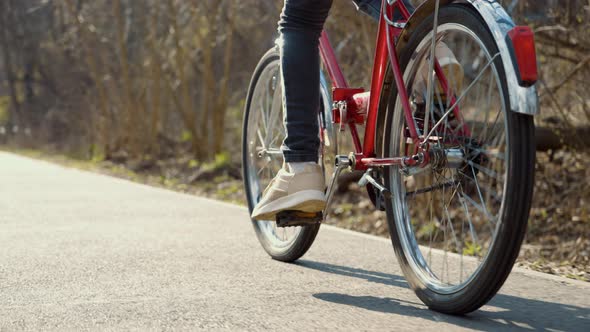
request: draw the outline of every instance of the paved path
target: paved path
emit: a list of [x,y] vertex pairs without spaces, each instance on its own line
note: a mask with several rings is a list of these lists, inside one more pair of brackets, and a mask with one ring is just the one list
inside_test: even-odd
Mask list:
[[486,307],[466,317],[447,316],[427,310],[407,287],[387,240],[324,226],[309,253],[297,265],[271,261],[258,244],[244,208],[214,201],[141,185],[122,180],[62,167],[5,153],[0,153],[0,330],[162,329],[299,330],[410,330],[419,331],[532,329],[537,330],[590,331],[590,284],[516,269],[499,294]]

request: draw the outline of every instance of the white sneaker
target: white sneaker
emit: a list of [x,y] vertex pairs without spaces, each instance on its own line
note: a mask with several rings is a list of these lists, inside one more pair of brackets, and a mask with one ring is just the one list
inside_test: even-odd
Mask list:
[[313,163],[305,166],[303,170],[299,172],[289,172],[289,167],[285,164],[264,191],[261,199],[257,204],[254,209],[251,216],[252,220],[268,220],[275,221],[277,213],[288,210],[312,213],[323,211],[326,205],[325,190],[325,182],[324,175],[321,168],[318,164]]

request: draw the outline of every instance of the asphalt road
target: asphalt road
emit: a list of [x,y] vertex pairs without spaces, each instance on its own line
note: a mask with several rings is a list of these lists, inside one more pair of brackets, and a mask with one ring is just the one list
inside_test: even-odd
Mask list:
[[519,269],[515,269],[500,293],[486,307],[466,317],[454,317],[433,312],[424,307],[406,284],[387,240],[324,226],[310,251],[296,265],[272,261],[258,244],[245,208],[119,180],[0,152],[0,330],[162,330],[166,329],[293,330],[417,330],[421,331],[474,330],[492,331],[514,329],[590,331],[590,284]]

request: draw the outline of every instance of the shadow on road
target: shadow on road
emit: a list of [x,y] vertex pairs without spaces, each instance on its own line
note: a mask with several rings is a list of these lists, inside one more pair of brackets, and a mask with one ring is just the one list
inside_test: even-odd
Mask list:
[[[512,329],[529,329],[550,331],[585,331],[590,325],[590,309],[576,306],[524,298],[502,294],[498,294],[489,302],[488,306],[466,316],[454,316],[442,314],[429,310],[421,303],[402,300],[389,297],[361,296],[355,296],[337,293],[318,293],[313,295],[316,299],[339,304],[353,306],[373,311],[425,318],[438,322],[445,322],[467,328],[485,331],[494,331]],[[303,267],[334,274],[357,278],[390,286],[409,288],[404,278],[400,276],[357,268],[304,260],[300,260],[296,264]],[[495,311],[489,311],[489,306],[495,307]]]
[[379,283],[392,286],[407,288],[410,288],[404,278],[405,277],[380,272],[372,271],[356,268],[337,265],[306,260],[297,260],[294,264],[320,271],[357,278],[364,279],[370,282]]

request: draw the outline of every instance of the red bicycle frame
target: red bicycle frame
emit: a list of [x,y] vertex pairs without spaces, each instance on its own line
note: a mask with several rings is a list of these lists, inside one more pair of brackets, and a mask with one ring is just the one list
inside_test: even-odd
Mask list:
[[[421,160],[414,155],[390,158],[375,158],[375,140],[380,100],[382,92],[382,85],[387,73],[388,61],[392,62],[391,67],[411,139],[417,147],[421,146],[421,139],[416,128],[407,92],[399,62],[399,58],[395,46],[395,41],[403,31],[403,27],[411,15],[401,0],[390,4],[383,0],[382,11],[385,14],[380,17],[374,63],[372,71],[371,88],[370,92],[365,92],[361,89],[351,89],[348,85],[337,60],[327,34],[323,32],[320,38],[320,51],[322,59],[333,85],[335,104],[342,102],[346,104],[347,111],[343,117],[336,109],[334,118],[337,123],[348,124],[355,148],[355,169],[365,170],[369,167],[393,165],[412,166],[425,166],[428,162],[428,152],[422,155],[426,158]],[[447,82],[437,61],[435,61],[435,73],[443,90],[448,92],[452,97]],[[403,19],[395,24],[386,21],[385,16],[392,17],[395,11],[400,12]],[[362,145],[356,125],[365,123],[365,133]],[[459,116],[459,109],[455,106],[455,114]],[[451,98],[451,104],[455,103],[454,97]]]

